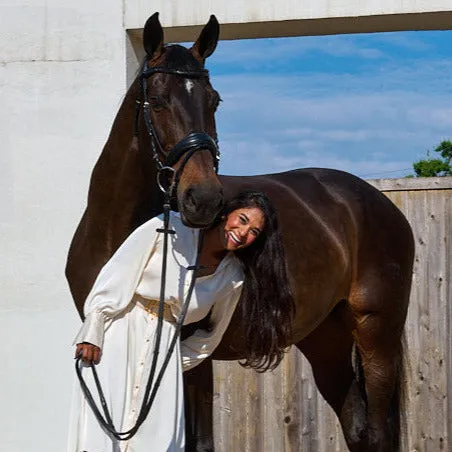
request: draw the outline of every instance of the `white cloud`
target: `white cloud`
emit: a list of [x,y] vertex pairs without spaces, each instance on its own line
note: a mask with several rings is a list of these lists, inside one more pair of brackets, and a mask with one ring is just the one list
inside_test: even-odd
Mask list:
[[396,32],[392,33],[385,33],[373,34],[372,36],[373,42],[398,47],[402,49],[419,52],[426,52],[431,49],[431,45],[427,43],[421,38],[422,34],[417,34],[417,36],[412,32],[405,33],[401,32]]
[[404,174],[410,173],[412,162],[425,157],[425,150],[433,147],[443,139],[452,137],[452,108],[450,104],[452,63],[447,61],[426,60],[411,67],[398,66],[391,62],[364,74],[289,74],[263,75],[255,74],[220,76],[213,80],[224,100],[218,115],[218,127],[224,155],[222,171],[234,174],[253,174],[279,171],[307,166],[324,166],[347,170],[358,175],[384,173],[402,169]]
[[291,38],[246,40],[230,41],[220,41],[219,48],[215,57],[215,62],[219,64],[238,64],[244,67],[251,68],[270,60],[278,59],[281,61],[289,59],[294,60],[302,57],[311,52],[336,57],[356,57],[366,59],[376,59],[384,57],[384,53],[373,45],[372,42],[367,43],[363,41],[359,42],[352,36],[340,35],[342,36],[321,36],[311,37],[311,36]]
[[327,152],[320,153],[316,151],[316,143],[308,140],[298,142],[298,153],[287,155],[284,150],[273,146],[266,141],[256,140],[254,141],[227,141],[222,143],[222,149],[223,155],[221,165],[221,174],[227,174],[244,175],[280,172],[303,167],[317,167],[332,168],[347,171],[363,177],[372,177],[376,175],[390,173],[392,177],[405,175],[411,168],[411,162],[400,160],[386,162],[378,159],[378,155],[368,155],[364,153],[360,159],[351,159]]

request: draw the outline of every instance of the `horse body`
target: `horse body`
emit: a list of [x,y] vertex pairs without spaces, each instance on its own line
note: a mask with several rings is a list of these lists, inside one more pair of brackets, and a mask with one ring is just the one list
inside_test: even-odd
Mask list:
[[[400,211],[380,192],[362,180],[344,172],[324,169],[306,169],[261,176],[237,177],[215,175],[211,152],[202,149],[171,166],[183,170],[178,181],[175,203],[187,225],[202,227],[208,225],[221,209],[223,198],[245,189],[264,191],[275,204],[281,225],[296,302],[293,343],[310,361],[318,388],[337,414],[350,451],[398,451],[398,386],[402,353],[401,340],[409,296],[414,245],[410,227]],[[68,257],[66,275],[79,313],[83,318],[83,303],[100,269],[130,233],[141,224],[162,211],[163,197],[156,182],[157,170],[150,151],[152,142],[142,116],[138,120],[138,131],[134,134],[135,103],[142,89],[138,78],[128,92],[115,120],[108,140],[92,174],[86,210],[73,238]],[[148,80],[152,122],[161,145],[159,155],[166,155],[192,131],[204,132],[216,139],[214,114],[219,98],[206,78],[196,78],[187,86],[183,73],[197,73],[203,69],[205,59],[214,51],[218,37],[218,24],[212,16],[190,51],[180,46],[163,47],[163,30],[154,14],[144,27],[144,42],[149,68],[164,68],[167,72],[153,74]],[[212,368],[210,359],[184,375],[186,387],[187,450],[213,450],[212,421]],[[242,333],[236,329],[238,322],[234,319],[214,355],[214,359],[243,359]],[[357,358],[357,366],[352,361],[353,350]]]
[[[348,291],[352,268],[352,255],[350,229],[350,210],[346,203],[315,177],[315,170],[304,169],[278,174],[235,178],[227,177],[221,179],[227,194],[232,186],[234,191],[243,187],[256,189],[265,192],[276,206],[285,244],[290,273],[292,277],[295,299],[297,300],[296,319],[294,326],[294,343],[302,339],[318,325],[339,300],[343,299]],[[324,284],[328,278],[331,284]]]
[[[351,451],[395,451],[399,449],[400,408],[399,403],[403,353],[402,336],[408,308],[414,250],[413,236],[408,222],[395,205],[376,189],[361,179],[341,171],[311,168],[270,175],[242,177],[221,176],[221,180],[227,197],[243,189],[253,189],[265,192],[276,206],[283,235],[296,303],[292,342],[309,360],[319,390],[338,415],[347,444]],[[222,341],[213,355],[213,359],[227,360],[242,359],[243,335],[239,329],[239,321],[237,311]],[[193,450],[211,450],[205,431],[197,433],[197,439],[193,440]],[[189,382],[204,380],[205,388],[211,389],[211,383],[205,375],[211,370],[206,364],[197,374],[188,377]],[[191,388],[190,395],[196,394],[192,405],[197,408],[207,396]],[[203,420],[200,425],[208,425],[207,420]],[[200,413],[210,413],[204,408]]]
[[[399,302],[402,318],[406,313],[411,278],[405,276],[410,276],[413,253],[413,242],[410,227],[401,212],[381,193],[363,180],[345,172],[327,169],[310,168],[269,175],[241,177],[224,176],[220,178],[227,197],[243,189],[253,189],[265,192],[276,206],[284,240],[290,272],[293,280],[297,308],[294,326],[294,343],[301,341],[323,321],[339,302],[346,301],[352,313],[381,311],[388,302],[392,313],[395,307],[392,300],[373,300],[371,294],[372,284],[392,285],[397,281],[400,285],[405,298]],[[233,333],[231,338],[241,336]],[[238,345],[231,348],[237,350]]]

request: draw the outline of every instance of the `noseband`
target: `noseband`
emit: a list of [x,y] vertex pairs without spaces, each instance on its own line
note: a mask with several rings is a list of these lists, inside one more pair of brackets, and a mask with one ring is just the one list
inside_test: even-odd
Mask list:
[[[191,79],[208,78],[208,70],[204,69],[197,71],[171,69],[164,67],[148,67],[146,60],[139,76],[141,84],[140,98],[136,99],[135,122],[134,136],[138,136],[138,126],[141,107],[143,107],[143,115],[147,131],[150,137],[152,155],[157,167],[158,174],[157,179],[159,187],[162,191],[171,193],[174,189],[187,162],[194,153],[199,150],[207,150],[211,153],[213,160],[215,172],[217,173],[220,159],[220,153],[217,139],[214,139],[204,132],[192,132],[187,135],[181,140],[166,154],[158,138],[158,137],[150,116],[150,105],[148,99],[148,86],[147,79],[152,75],[156,73],[163,73]],[[176,172],[173,168],[173,165],[183,158],[182,163]],[[160,159],[158,150],[164,159]]]

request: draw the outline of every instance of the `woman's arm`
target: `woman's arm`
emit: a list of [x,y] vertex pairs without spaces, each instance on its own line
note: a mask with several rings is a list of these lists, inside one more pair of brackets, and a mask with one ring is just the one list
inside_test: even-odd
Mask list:
[[105,326],[105,322],[119,314],[129,305],[146,265],[156,246],[158,234],[156,229],[162,226],[162,219],[156,217],[143,224],[130,235],[101,270],[84,304],[85,320],[73,343],[81,345],[78,349],[82,350],[86,355],[90,353],[82,343],[88,343],[102,349]]
[[183,371],[189,370],[199,364],[206,358],[211,355],[220,342],[229,324],[235,309],[241,293],[243,281],[233,282],[232,290],[227,293],[226,296],[216,300],[212,308],[210,321],[211,325],[210,331],[198,329],[190,336],[181,342],[181,352]]

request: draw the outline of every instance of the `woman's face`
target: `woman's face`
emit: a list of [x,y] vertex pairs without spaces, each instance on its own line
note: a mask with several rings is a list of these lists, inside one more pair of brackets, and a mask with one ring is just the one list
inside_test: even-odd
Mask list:
[[222,232],[224,233],[224,246],[227,251],[235,251],[247,247],[252,244],[263,231],[265,226],[265,218],[263,212],[258,207],[249,207],[245,208],[242,208],[232,211],[225,220]]

